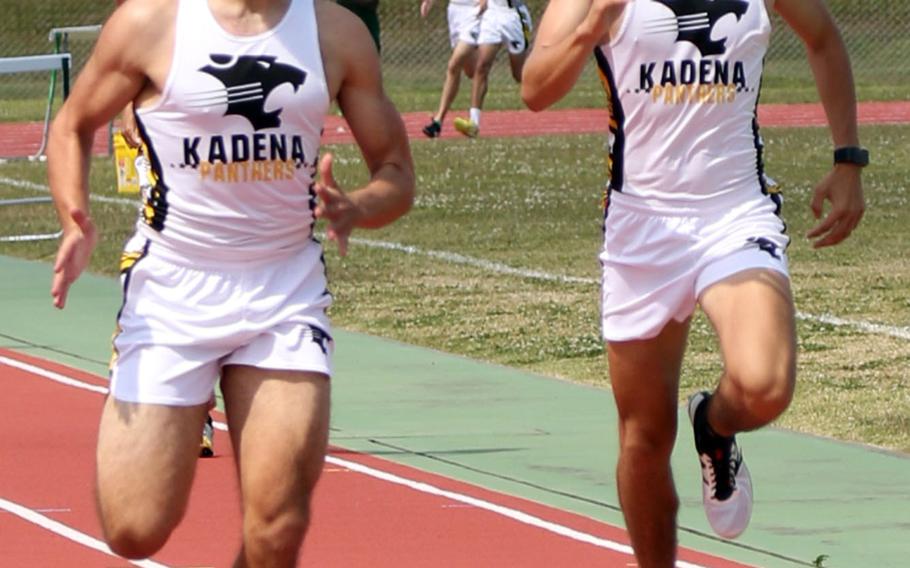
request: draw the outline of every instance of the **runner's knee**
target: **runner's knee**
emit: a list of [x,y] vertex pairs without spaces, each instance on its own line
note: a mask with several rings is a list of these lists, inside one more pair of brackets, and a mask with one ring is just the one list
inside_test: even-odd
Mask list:
[[449,75],[453,75],[457,77],[465,67],[463,62],[455,60],[450,59],[447,66],[447,72]]
[[145,518],[122,519],[118,521],[106,519],[102,516],[102,523],[106,541],[113,552],[123,557],[131,559],[149,558],[163,547],[179,520]]
[[489,76],[494,62],[496,58],[483,58],[478,61],[476,68],[475,73],[483,77]]
[[754,369],[740,372],[736,375],[731,375],[728,370],[727,378],[737,392],[741,407],[754,421],[763,425],[771,422],[781,415],[788,407],[793,397],[795,386],[795,372],[791,369],[782,367],[778,368]]
[[468,75],[470,76],[469,70],[473,71],[474,65],[473,59],[468,55],[461,55],[457,53],[454,53],[449,59],[447,65],[447,72],[448,74],[457,76],[464,71]]
[[761,388],[746,390],[745,395],[745,404],[751,414],[758,420],[764,423],[770,423],[782,414],[788,407],[792,399],[794,391],[794,386],[792,382],[779,381],[772,384],[765,384]]
[[620,450],[624,458],[633,460],[637,462],[666,462],[669,458],[675,442],[677,429],[675,419],[665,423],[660,421],[625,420],[621,422]]
[[252,511],[248,507],[244,517],[244,549],[254,557],[293,560],[296,556],[309,524],[309,506],[304,510],[294,511],[271,515],[266,515]]

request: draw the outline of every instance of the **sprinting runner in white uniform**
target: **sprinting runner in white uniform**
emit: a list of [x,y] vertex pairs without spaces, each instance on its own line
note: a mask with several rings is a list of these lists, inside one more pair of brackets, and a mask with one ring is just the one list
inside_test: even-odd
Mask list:
[[[163,547],[187,510],[210,395],[219,380],[238,479],[242,533],[234,566],[295,566],[311,519],[311,499],[325,462],[331,410],[331,332],[325,311],[330,303],[320,245],[312,236],[318,218],[343,256],[353,229],[384,227],[408,211],[414,199],[414,171],[403,121],[383,90],[380,63],[373,39],[357,16],[336,3],[317,0],[145,0],[123,2],[106,22],[92,54],[55,119],[48,143],[48,179],[63,230],[50,291],[55,307],[65,307],[71,285],[88,265],[99,234],[89,214],[90,140],[132,100],[144,148],[143,211],[122,259],[123,303],[118,317],[110,395],[104,402],[98,436],[95,497],[102,533],[112,552],[133,559],[150,557]],[[363,185],[343,192],[334,179],[331,153],[317,159],[323,118],[332,103],[337,104],[358,143],[368,175]]]
[[313,186],[320,135],[329,100],[312,7],[308,2],[294,2],[281,22],[267,34],[245,37],[229,35],[216,23],[205,2],[182,1],[177,19],[177,41],[172,66],[160,101],[135,112],[150,166],[136,236],[128,243],[121,268],[125,300],[119,316],[112,370],[112,392],[122,401],[195,405],[209,400],[221,365],[236,364],[305,370],[330,374],[331,332],[325,310],[330,304],[320,244],[313,239],[315,196]]
[[[654,337],[670,319],[685,321],[693,312],[700,293],[711,284],[750,267],[772,269],[787,275],[786,236],[779,214],[781,199],[766,183],[756,115],[764,54],[770,37],[770,23],[763,0],[730,4],[734,10],[723,15],[711,13],[702,26],[680,34],[670,2],[648,1],[630,3],[614,40],[597,48],[595,54],[610,106],[610,182],[605,215],[604,247],[601,259],[604,268],[603,339],[617,341]],[[625,269],[633,263],[648,268],[631,272]]]
[[724,370],[715,390],[692,394],[687,406],[701,468],[703,505],[711,527],[724,538],[735,538],[747,528],[752,513],[752,483],[735,435],[767,425],[787,409],[795,388],[796,352],[794,308],[787,270],[785,226],[779,217],[781,198],[765,175],[756,115],[763,59],[771,36],[768,9],[772,5],[805,43],[837,148],[834,169],[816,188],[811,207],[817,218],[822,216],[824,200],[832,202],[831,212],[808,233],[817,247],[838,244],[857,226],[865,208],[859,169],[868,159],[858,144],[855,96],[846,48],[822,0],[550,0],[523,74],[522,95],[531,110],[542,110],[563,98],[579,78],[593,50],[609,103],[609,185],[605,198],[602,317],[611,385],[618,411],[620,437],[617,478],[620,500],[638,566],[670,567],[676,565],[678,498],[669,461],[677,434],[680,375],[692,315],[698,303],[717,334]]
[[[445,118],[459,90],[462,72],[469,77],[473,77],[475,73],[477,49],[481,23],[481,16],[487,9],[489,0],[450,0],[447,9],[447,16],[450,44],[452,51],[447,63],[445,76],[438,106],[430,121],[422,130],[425,136],[432,138],[440,136]],[[427,18],[435,0],[422,0],[420,7],[421,18]]]

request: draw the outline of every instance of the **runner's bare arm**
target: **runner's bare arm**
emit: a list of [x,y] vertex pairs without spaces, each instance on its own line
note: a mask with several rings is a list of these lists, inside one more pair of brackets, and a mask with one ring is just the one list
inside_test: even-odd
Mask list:
[[421,2],[419,11],[422,18],[426,18],[428,15],[431,8],[433,4],[433,0],[422,0]]
[[[857,121],[855,88],[847,49],[834,21],[822,0],[776,0],[775,9],[802,39],[806,46],[808,58],[815,78],[819,94],[826,113],[835,147],[859,145]],[[831,201],[831,212],[807,234],[817,248],[836,244],[847,238],[861,220],[865,209],[860,166],[839,164],[816,187],[811,204],[812,211],[817,219],[822,216],[824,200]]]
[[577,81],[594,48],[606,40],[621,16],[627,0],[551,0],[544,13],[537,36],[522,73],[521,96],[528,108],[535,111],[543,110],[559,100],[568,93]]
[[74,208],[88,211],[88,172],[89,156],[94,133],[118,114],[128,102],[133,100],[146,83],[145,68],[149,51],[154,49],[148,29],[159,27],[149,25],[149,21],[162,19],[160,12],[153,9],[160,1],[150,2],[129,2],[118,8],[105,24],[91,56],[80,73],[69,97],[56,116],[51,129],[48,148],[48,171],[49,183],[64,231],[70,226],[69,215]]
[[[122,111],[120,117],[120,126],[124,139],[130,147],[139,147],[141,144],[141,139],[135,118],[133,102],[129,101]],[[115,6],[121,5],[127,0],[115,0]]]
[[855,89],[851,65],[845,44],[829,12],[821,0],[775,0],[775,6],[777,11],[801,39],[805,43],[808,57],[831,128],[834,143],[839,146],[854,145],[858,144]]
[[56,210],[64,233],[58,249],[51,288],[54,306],[64,308],[69,287],[77,279],[88,263],[98,237],[89,216],[88,197],[88,178],[91,147],[95,131],[116,116],[128,101],[132,100],[147,82],[144,68],[149,47],[157,47],[149,31],[167,27],[148,25],[153,19],[162,20],[160,5],[164,0],[153,0],[149,2],[130,2],[117,10],[104,26],[92,55],[79,75],[71,94],[54,119],[48,143],[48,179]]
[[322,184],[316,184],[322,202],[317,206],[317,215],[329,219],[331,230],[345,239],[353,227],[375,228],[388,224],[407,212],[413,202],[415,177],[407,135],[400,115],[383,90],[379,58],[372,46],[372,39],[357,19],[346,10],[330,2],[317,3],[320,39],[330,92],[337,102],[359,147],[370,174],[370,181],[363,187],[342,195],[336,186],[327,185],[326,167],[321,163]]

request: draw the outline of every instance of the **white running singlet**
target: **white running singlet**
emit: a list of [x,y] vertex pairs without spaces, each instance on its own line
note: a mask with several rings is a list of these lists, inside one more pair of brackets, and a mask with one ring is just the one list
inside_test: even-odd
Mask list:
[[304,371],[330,375],[333,344],[326,310],[333,299],[328,291],[321,244],[313,238],[315,197],[313,183],[323,121],[330,104],[319,42],[313,0],[292,0],[284,17],[267,32],[243,38],[227,33],[216,21],[204,0],[179,0],[173,60],[161,99],[136,113],[149,164],[140,174],[144,204],[135,235],[127,244],[120,264],[124,300],[118,315],[111,366],[111,394],[120,401],[181,406],[206,404],[212,396],[223,365],[246,365],[264,369]]
[[155,248],[189,258],[199,258],[232,263],[277,258],[302,250],[311,241],[316,199],[312,187],[324,118],[330,105],[319,42],[313,0],[293,0],[282,20],[267,32],[251,36],[231,35],[218,24],[204,0],[180,0],[177,15],[174,52],[169,74],[160,100],[136,112],[140,131],[147,148],[151,171],[143,192],[144,206],[138,222],[138,234],[150,240]]
[[609,102],[610,118],[610,190],[631,197],[638,197],[658,208],[699,208],[700,204],[738,203],[767,191],[763,174],[761,142],[756,117],[763,63],[771,28],[764,0],[635,0],[626,6],[619,30],[612,42],[595,48],[595,55]]

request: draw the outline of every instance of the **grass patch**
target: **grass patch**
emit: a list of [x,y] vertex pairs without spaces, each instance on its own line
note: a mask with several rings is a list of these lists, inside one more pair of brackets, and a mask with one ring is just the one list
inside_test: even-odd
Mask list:
[[[355,244],[345,259],[329,246],[326,256],[336,303],[331,312],[337,326],[580,382],[608,386],[607,372],[599,332],[600,199],[604,176],[602,135],[413,142],[419,194],[413,212],[389,228],[355,234],[359,238],[402,243],[425,253],[412,254]],[[910,185],[910,126],[863,127],[862,138],[873,154],[873,164],[864,176],[869,210],[854,237],[832,250],[814,251],[803,236],[814,223],[808,205],[812,188],[830,166],[830,140],[825,129],[765,129],[767,167],[772,176],[785,185],[785,215],[793,241],[789,250],[797,307],[801,312],[906,327],[910,321],[910,263],[905,256],[910,247]],[[910,452],[910,341],[810,320],[799,320],[800,370],[796,400],[779,425],[796,430]],[[693,323],[680,394],[713,385],[721,370],[714,333],[702,314]],[[94,202],[93,213],[103,233],[91,270],[114,275],[120,247],[132,230],[133,212],[123,205]],[[5,232],[29,232],[56,229],[50,206],[38,205],[18,209],[0,208],[0,224]],[[425,254],[435,250],[523,269],[568,276],[582,281],[565,283],[497,273],[483,267]],[[343,186],[352,187],[366,179],[363,164],[354,146],[336,146],[336,174]],[[46,243],[0,244],[0,253],[50,261],[56,244]],[[15,162],[0,166],[0,177],[44,183],[43,164]],[[114,197],[113,169],[104,159],[92,170],[93,193]],[[15,188],[0,182],[0,198],[37,194],[35,190]]]

